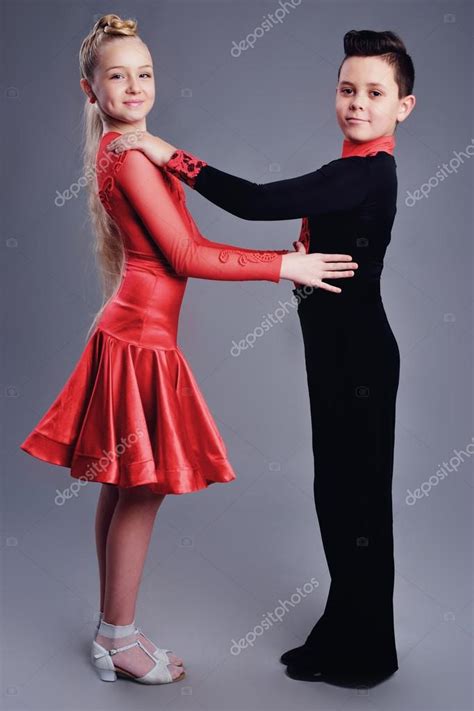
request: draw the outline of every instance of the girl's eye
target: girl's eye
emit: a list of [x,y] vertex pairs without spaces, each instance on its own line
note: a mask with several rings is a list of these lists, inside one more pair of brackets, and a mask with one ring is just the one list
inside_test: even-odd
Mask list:
[[[146,76],[150,78],[151,78],[151,74],[145,72],[140,75],[141,76]],[[112,74],[110,78],[112,79],[118,76],[123,76],[119,74],[114,74],[113,76]]]

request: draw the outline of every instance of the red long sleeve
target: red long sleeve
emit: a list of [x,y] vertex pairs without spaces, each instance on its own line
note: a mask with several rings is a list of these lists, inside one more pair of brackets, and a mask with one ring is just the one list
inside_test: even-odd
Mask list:
[[192,221],[186,211],[186,207],[180,207],[177,201],[170,191],[161,169],[155,166],[144,154],[137,150],[127,151],[115,175],[116,184],[141,219],[147,231],[178,275],[184,276],[218,280],[240,281],[251,280],[267,280],[279,283],[282,257],[288,250],[250,250],[223,243],[213,243],[192,229]]

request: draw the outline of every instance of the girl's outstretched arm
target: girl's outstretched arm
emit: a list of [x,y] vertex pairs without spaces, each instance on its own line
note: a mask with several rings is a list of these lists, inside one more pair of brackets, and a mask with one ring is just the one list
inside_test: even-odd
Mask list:
[[214,245],[211,241],[196,239],[189,220],[187,220],[173,198],[162,170],[154,165],[148,158],[139,151],[133,150],[127,152],[115,175],[115,180],[118,187],[138,215],[151,238],[157,245],[178,275],[219,280],[268,280],[278,283],[281,278],[286,276],[282,272],[282,259],[287,250],[241,250],[233,245],[223,244]]

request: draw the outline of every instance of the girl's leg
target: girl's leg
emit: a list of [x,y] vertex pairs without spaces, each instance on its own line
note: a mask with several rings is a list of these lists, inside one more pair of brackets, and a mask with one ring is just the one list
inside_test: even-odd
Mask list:
[[119,497],[118,487],[114,485],[103,483],[101,489],[97,505],[95,524],[95,532],[97,556],[98,561],[100,584],[100,611],[104,611],[104,605],[106,581],[106,546],[108,533],[113,514]]
[[127,488],[119,488],[117,501],[107,537],[106,550],[107,565],[104,601],[104,620],[115,625],[129,625],[135,617],[136,599],[156,515],[165,495],[153,494],[147,485]]
[[[135,618],[136,600],[156,514],[165,496],[153,494],[147,485],[118,489],[118,497],[109,526],[105,547],[106,566],[104,600],[104,621],[110,624],[123,626],[131,624]],[[138,646],[114,655],[114,663],[137,676],[142,676],[154,666],[152,659]],[[99,634],[95,640],[108,649],[118,645],[111,639]],[[174,679],[182,673],[182,668],[171,665],[167,665]],[[120,646],[124,646],[138,637],[134,634],[120,640]],[[106,506],[107,498],[104,502],[104,511],[111,510]]]
[[[113,514],[119,497],[119,488],[114,485],[103,483],[101,489],[97,506],[95,526],[97,556],[98,560],[100,583],[100,611],[103,612],[104,608],[105,591],[106,583],[106,546],[108,533]],[[138,637],[147,650],[153,653],[156,649],[156,645],[142,634]],[[182,665],[182,659],[169,652],[169,659],[173,664]]]

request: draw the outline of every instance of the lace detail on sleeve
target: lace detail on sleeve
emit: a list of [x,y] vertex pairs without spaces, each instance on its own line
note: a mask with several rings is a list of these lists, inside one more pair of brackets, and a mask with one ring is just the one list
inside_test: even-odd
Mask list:
[[208,164],[205,161],[201,160],[188,152],[179,149],[173,153],[173,154],[167,163],[163,167],[168,170],[184,182],[190,187],[194,188],[195,181],[201,169]]
[[114,182],[113,177],[109,176],[104,179],[98,192],[98,196],[102,204],[106,210],[110,213],[112,209],[110,203],[110,194],[114,186]]
[[249,262],[255,263],[262,262],[266,263],[274,261],[279,255],[288,253],[288,250],[273,250],[267,252],[263,251],[249,252],[251,251],[242,251],[237,248],[230,249],[224,249],[219,252],[219,260],[224,263],[228,262],[231,255],[239,255],[237,261],[241,266],[245,266]]
[[105,209],[111,214],[112,212],[112,207],[110,201],[110,197],[115,185],[115,177],[119,171],[125,158],[126,153],[125,151],[119,154],[111,154],[112,165],[110,167],[110,172],[100,184],[100,187],[98,192],[98,196]]

